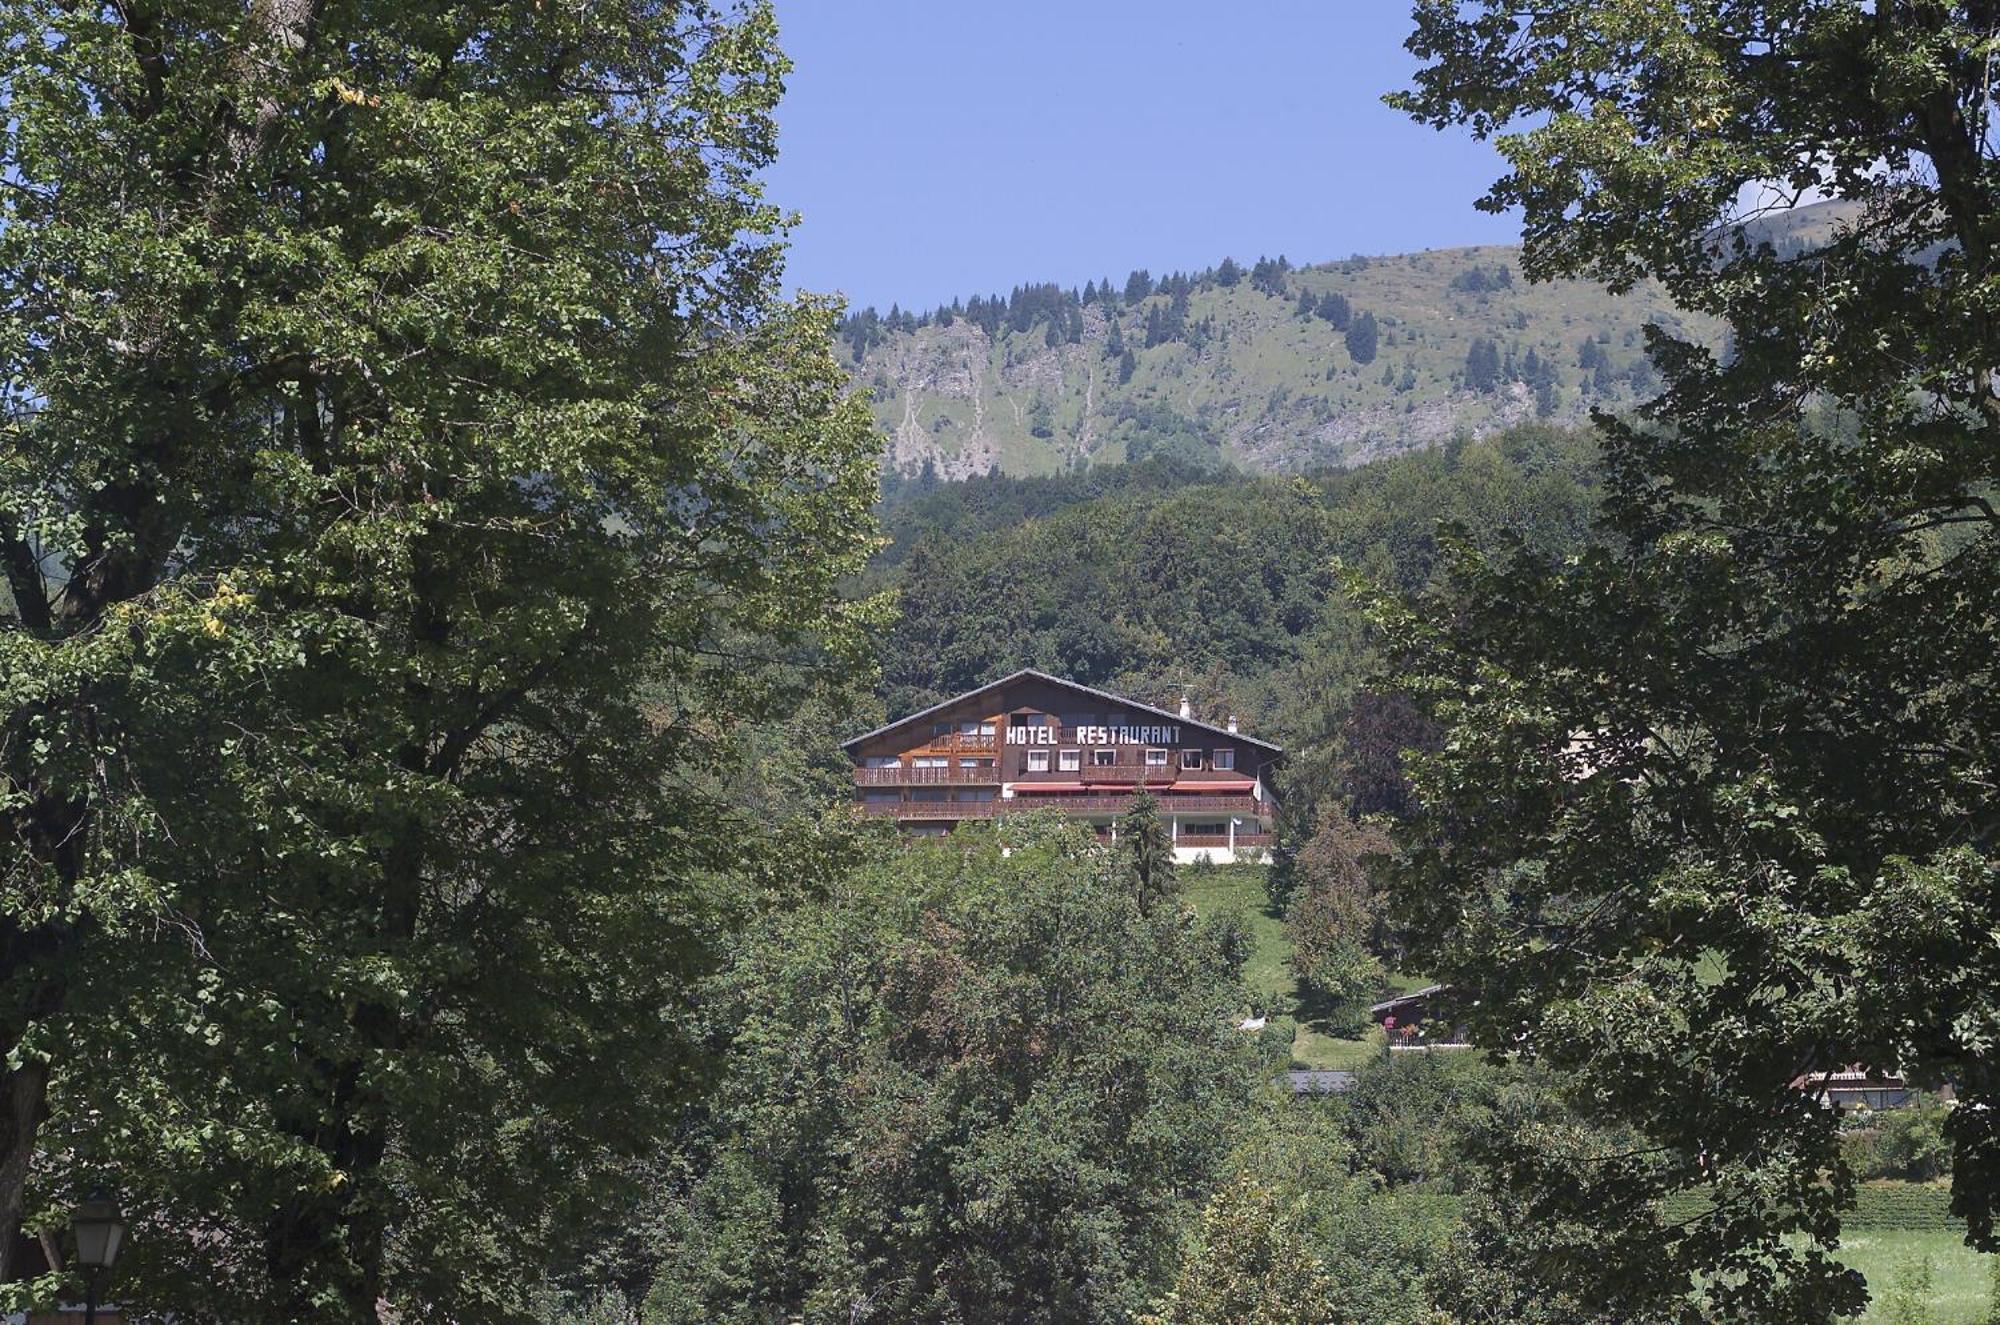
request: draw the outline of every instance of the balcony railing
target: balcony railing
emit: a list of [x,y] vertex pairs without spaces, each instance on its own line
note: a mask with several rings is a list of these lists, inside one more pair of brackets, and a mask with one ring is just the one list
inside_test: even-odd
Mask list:
[[993,818],[1004,803],[996,801],[973,801],[965,802],[913,800],[875,803],[861,802],[857,808],[864,817],[918,820],[952,820]]
[[1105,782],[1131,784],[1143,781],[1152,789],[1161,789],[1173,783],[1177,770],[1171,766],[1144,766],[1137,764],[1115,764],[1111,765],[1085,765],[1081,770],[1083,783],[1090,784]]
[[942,751],[989,752],[996,751],[998,744],[997,735],[993,733],[946,733],[933,736],[927,744],[930,749]]
[[[1182,833],[1173,843],[1176,847],[1195,849],[1229,849],[1232,840],[1226,835],[1203,834],[1199,835]],[[1239,849],[1268,847],[1274,843],[1274,835],[1267,833],[1254,833],[1238,832],[1234,839],[1234,846]]]
[[[857,808],[866,817],[916,819],[955,819],[990,818],[1003,814],[1050,810],[1072,815],[1121,815],[1131,808],[1133,795],[1099,796],[1071,794],[1034,795],[1024,790],[1009,799],[966,801],[907,799],[857,802]],[[1162,809],[1179,812],[1225,813],[1251,820],[1271,818],[1274,806],[1249,796],[1176,796],[1162,800]],[[1248,823],[1237,835],[1240,843],[1250,836]],[[934,770],[941,773],[961,770]]]
[[861,786],[992,785],[997,785],[1001,779],[998,767],[972,768],[947,767],[917,768],[896,766],[877,768],[855,768],[854,783]]
[[[1000,802],[1019,810],[1051,808],[1072,813],[1122,813],[1131,808],[1135,794],[1100,796],[1069,794],[1034,794],[1030,785],[1019,785],[1013,800]],[[1164,812],[1202,811],[1207,812],[1226,812],[1247,817],[1269,817],[1273,806],[1248,795],[1175,795],[1162,798],[1158,807]]]

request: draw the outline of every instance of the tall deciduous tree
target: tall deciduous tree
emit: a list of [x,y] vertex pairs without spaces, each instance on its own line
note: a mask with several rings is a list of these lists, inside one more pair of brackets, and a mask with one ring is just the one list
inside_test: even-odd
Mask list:
[[0,10],[0,96],[0,550],[10,591],[0,621],[0,1050],[0,1258],[29,1210],[101,1179],[122,1187],[143,1228],[128,1300],[265,1320],[506,1317],[537,1268],[550,1214],[687,1074],[672,1008],[701,948],[703,871],[726,865],[727,820],[702,792],[738,725],[772,699],[755,657],[840,637],[835,584],[864,550],[872,442],[830,359],[827,310],[777,301],[779,216],[756,191],[784,66],[767,8],[642,0],[607,6],[358,0],[210,0],[108,4],[24,0]]
[[[1427,824],[1408,907],[1426,968],[1474,994],[1484,1034],[1574,1069],[1598,1108],[1643,1130],[1645,1145],[1522,1168],[1535,1219],[1593,1232],[1565,1265],[1598,1290],[1699,1295],[1734,1319],[1821,1320],[1859,1304],[1861,1283],[1831,1255],[1851,1181],[1831,1111],[1792,1081],[1857,1061],[1955,1085],[1953,1198],[1976,1244],[1993,1248],[2000,1181],[2000,888],[1994,861],[2000,822],[2000,614],[2000,402],[1994,360],[2000,217],[1992,70],[2000,7],[1973,0],[1738,0],[1684,7],[1629,0],[1564,0],[1537,6],[1421,0],[1412,50],[1428,64],[1400,103],[1423,120],[1494,135],[1511,168],[1486,205],[1522,210],[1530,275],[1661,280],[1680,304],[1728,320],[1733,354],[1648,331],[1667,390],[1633,420],[1608,426],[1608,542],[1569,561],[1465,557],[1448,605],[1407,627],[1403,655],[1448,731],[1419,783]],[[1713,1213],[1669,1228],[1654,1221],[1654,1197],[1698,1190]],[[1782,203],[1818,196],[1844,207],[1793,218]]]
[[1242,995],[1234,962],[1209,929],[1137,911],[1117,861],[1060,824],[1008,824],[997,837],[964,832],[950,844],[884,847],[827,896],[748,935],[702,1006],[730,1047],[713,1101],[681,1161],[663,1166],[655,1271],[643,1318],[658,1325],[803,1319],[1082,1323],[1130,1320],[1171,1275],[1182,1236],[1265,1082],[1256,1046],[1230,1025]]

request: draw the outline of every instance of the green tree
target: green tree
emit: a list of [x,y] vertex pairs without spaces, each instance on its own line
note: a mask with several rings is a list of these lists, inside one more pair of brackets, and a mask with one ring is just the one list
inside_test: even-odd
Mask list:
[[1490,391],[1501,382],[1501,366],[1498,348],[1489,338],[1480,337],[1474,339],[1468,350],[1464,370],[1464,380],[1468,389],[1478,392]]
[[1345,333],[1345,345],[1354,362],[1364,365],[1373,362],[1377,354],[1378,332],[1376,320],[1372,312],[1364,311],[1352,319]]
[[1314,995],[1336,1004],[1355,1004],[1373,995],[1380,987],[1385,973],[1376,949],[1381,904],[1370,872],[1394,850],[1386,832],[1376,825],[1355,823],[1336,810],[1328,815],[1300,853],[1292,871],[1294,892],[1286,912],[1286,929],[1291,948],[1290,964],[1299,981]]
[[120,1297],[153,1310],[245,1320],[516,1317],[566,1210],[681,1097],[695,1058],[674,1014],[699,969],[734,831],[712,791],[737,731],[783,705],[759,657],[805,657],[845,638],[837,586],[865,554],[874,444],[830,354],[830,309],[778,299],[781,215],[758,196],[784,66],[768,9],[661,3],[603,16],[568,5],[334,3],[330,0],[73,6],[34,0],[1,8],[0,273],[0,825],[5,941],[0,947],[0,1280],[22,1222],[103,1181],[149,1218]]
[[844,1319],[1069,1322],[1126,1320],[1167,1285],[1180,1244],[1269,1069],[1229,1021],[1242,996],[1234,968],[1203,931],[1176,915],[1142,916],[1117,861],[1064,825],[1014,823],[933,846],[886,842],[826,897],[751,932],[702,1002],[730,1049],[705,1123],[684,1159],[661,1165],[658,1268],[645,1302],[649,1323]]
[[1157,801],[1150,793],[1141,792],[1118,822],[1118,834],[1129,856],[1128,869],[1133,895],[1141,912],[1147,914],[1178,891],[1172,844],[1167,827],[1159,818]]
[[[1619,289],[1655,277],[1683,307],[1722,317],[1732,328],[1728,355],[1648,329],[1665,393],[1607,432],[1607,543],[1570,560],[1469,556],[1398,657],[1449,731],[1419,779],[1426,819],[1405,897],[1426,968],[1475,995],[1482,1035],[1572,1067],[1605,1112],[1644,1132],[1648,1146],[1542,1198],[1540,1209],[1606,1229],[1635,1226],[1642,1205],[1667,1192],[1699,1189],[1717,1215],[1643,1240],[1616,1238],[1579,1270],[1602,1282],[1665,1263],[1745,1317],[1813,1321],[1860,1306],[1861,1287],[1830,1254],[1851,1185],[1833,1118],[1788,1085],[1797,1071],[1860,1061],[1959,1086],[1965,1104],[1952,1112],[1953,1201],[1980,1247],[1996,1246],[2000,1124],[1986,1028],[1998,1022],[1994,779],[2000,729],[1990,672],[2000,644],[2000,524],[2000,397],[1994,390],[1992,285],[2000,227],[1988,61],[1994,15],[1979,3],[1751,3],[1695,8],[1573,0],[1535,7],[1422,0],[1411,48],[1426,64],[1399,103],[1424,120],[1496,135],[1510,168],[1485,205],[1522,211],[1530,277],[1593,276]],[[1798,216],[1746,217],[1741,201],[1762,187],[1838,201],[1818,233],[1784,234]],[[1767,1268],[1743,1283],[1717,1271],[1754,1262]],[[1671,1083],[1704,1080],[1699,1102]]]

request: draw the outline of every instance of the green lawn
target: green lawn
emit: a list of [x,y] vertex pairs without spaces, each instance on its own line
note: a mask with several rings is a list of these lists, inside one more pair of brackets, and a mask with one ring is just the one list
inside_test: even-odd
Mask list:
[[1992,1257],[1965,1247],[1961,1233],[1942,1230],[1869,1230],[1844,1234],[1842,1259],[1866,1275],[1873,1304],[1861,1320],[1867,1325],[1892,1325],[1882,1300],[1900,1269],[1929,1255],[1933,1267],[1930,1325],[1983,1325],[1991,1314]]
[[[1282,916],[1270,908],[1265,889],[1265,868],[1260,866],[1236,865],[1203,870],[1186,869],[1180,874],[1191,902],[1202,917],[1231,907],[1240,911],[1249,921],[1253,944],[1244,972],[1245,983],[1269,1000],[1272,1014],[1300,1018],[1298,990],[1287,963],[1288,949]],[[1324,1025],[1301,1020],[1291,1053],[1296,1066],[1319,1069],[1352,1069],[1385,1051],[1383,1033],[1374,1026],[1360,1039],[1338,1037],[1328,1033]],[[1420,986],[1421,979],[1391,979],[1396,988]]]

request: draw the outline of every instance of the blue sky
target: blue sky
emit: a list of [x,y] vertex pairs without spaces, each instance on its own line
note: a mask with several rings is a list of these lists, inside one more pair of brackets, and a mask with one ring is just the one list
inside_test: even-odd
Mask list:
[[1515,224],[1471,207],[1501,168],[1491,146],[1414,125],[1379,102],[1415,65],[1401,46],[1409,20],[1402,0],[1240,0],[1233,6],[1170,0],[776,0],[786,48],[797,64],[781,112],[781,159],[768,178],[771,200],[800,213],[788,275],[798,288],[844,292],[857,305],[920,307],[1040,279],[1072,284],[1144,265],[1156,273],[1281,252],[1298,262],[1474,243],[1514,242]]

